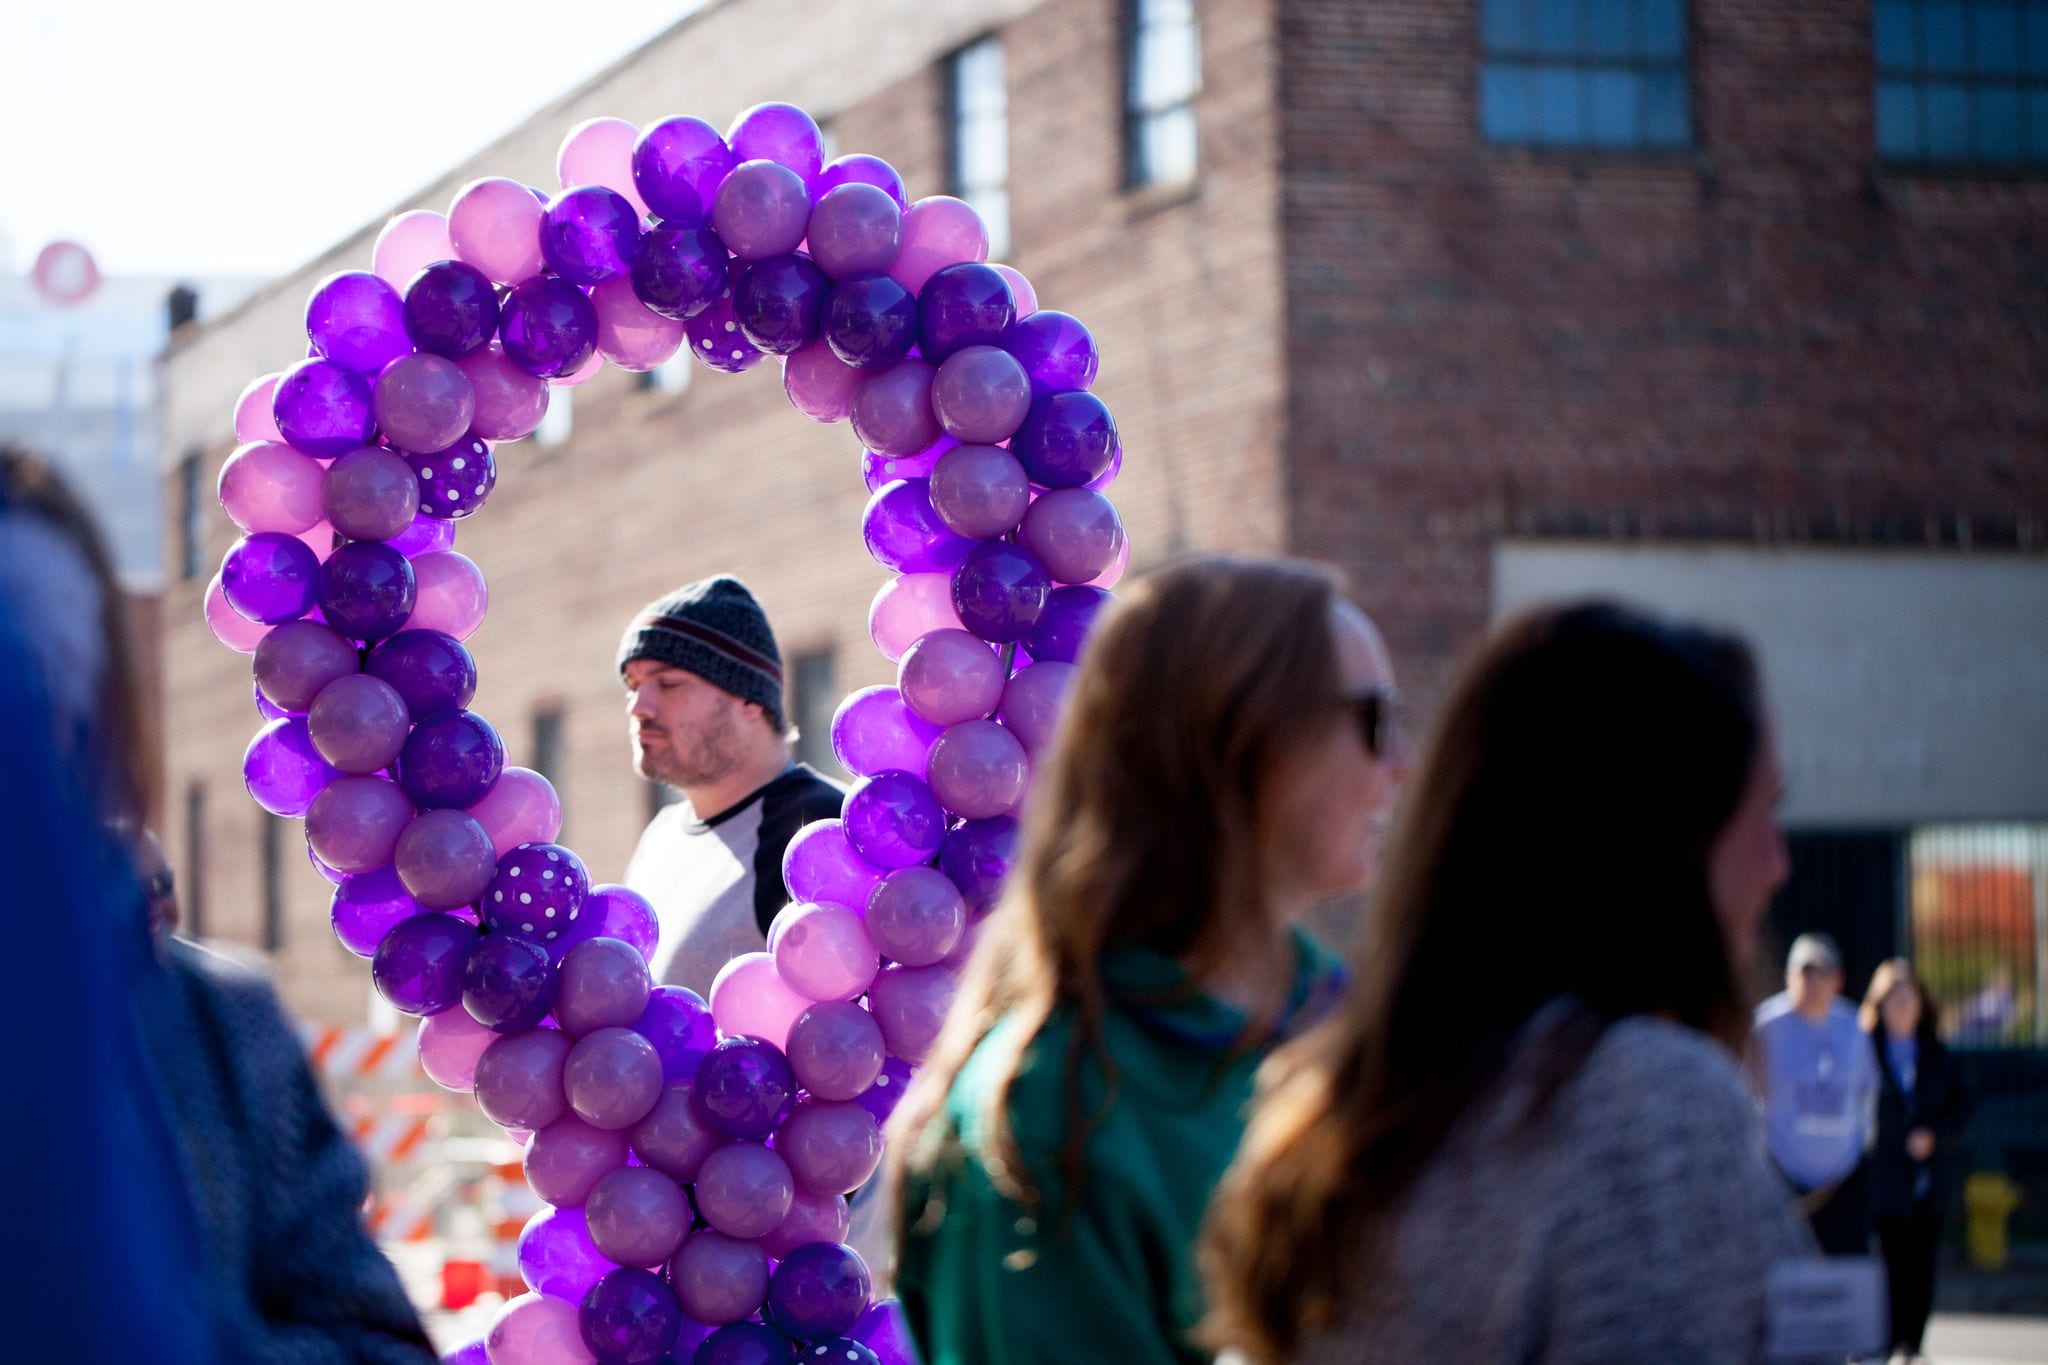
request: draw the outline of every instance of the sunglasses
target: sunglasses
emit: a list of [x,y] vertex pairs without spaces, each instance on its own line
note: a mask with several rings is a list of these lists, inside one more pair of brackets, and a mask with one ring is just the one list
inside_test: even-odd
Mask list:
[[1352,711],[1361,738],[1369,751],[1377,757],[1386,757],[1400,723],[1401,701],[1399,694],[1389,690],[1380,690],[1361,695],[1343,698],[1342,705]]

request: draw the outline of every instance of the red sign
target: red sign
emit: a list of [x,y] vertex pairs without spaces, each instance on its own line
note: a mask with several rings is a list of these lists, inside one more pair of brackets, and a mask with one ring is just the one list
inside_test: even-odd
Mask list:
[[100,272],[90,252],[78,243],[57,240],[45,246],[38,256],[31,273],[37,292],[45,302],[58,307],[74,306],[84,302],[96,291],[100,283]]

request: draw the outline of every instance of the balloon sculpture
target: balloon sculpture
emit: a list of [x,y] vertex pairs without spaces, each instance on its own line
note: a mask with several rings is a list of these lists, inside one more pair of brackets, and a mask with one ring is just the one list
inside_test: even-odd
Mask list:
[[[376,239],[371,269],[327,277],[307,303],[308,358],[250,384],[234,412],[239,447],[220,471],[219,500],[242,532],[207,591],[206,617],[221,641],[254,657],[256,704],[265,719],[243,759],[248,790],[268,812],[304,820],[312,864],[333,883],[332,927],[395,1008],[422,1018],[418,1046],[426,1071],[524,1142],[527,1179],[549,1205],[524,1229],[517,1256],[528,1286],[457,1359],[512,1365],[911,1360],[893,1304],[871,1302],[870,1271],[847,1245],[849,1199],[878,1169],[883,1121],[941,1026],[972,937],[1011,864],[1032,757],[1046,745],[1081,641],[1128,558],[1124,529],[1104,493],[1122,458],[1110,411],[1090,393],[1098,353],[1081,322],[1043,309],[1016,270],[984,264],[988,235],[970,206],[947,196],[910,201],[888,163],[858,154],[823,164],[818,126],[799,108],[769,103],[744,112],[724,135],[696,118],[579,124],[560,147],[558,194],[495,177],[464,185],[446,213],[402,213]],[[734,373],[779,356],[786,396],[809,419],[853,424],[871,494],[861,529],[869,552],[894,575],[872,602],[870,634],[900,676],[845,699],[832,724],[834,753],[857,778],[842,815],[799,832],[783,865],[791,897],[762,951],[727,963],[705,999],[649,980],[657,927],[648,902],[622,886],[593,885],[578,855],[556,843],[562,808],[544,776],[506,763],[498,732],[470,707],[478,675],[466,646],[487,605],[482,572],[453,548],[457,522],[482,508],[497,480],[491,445],[533,432],[556,385],[581,383],[603,363],[645,372],[685,347],[704,366]]]

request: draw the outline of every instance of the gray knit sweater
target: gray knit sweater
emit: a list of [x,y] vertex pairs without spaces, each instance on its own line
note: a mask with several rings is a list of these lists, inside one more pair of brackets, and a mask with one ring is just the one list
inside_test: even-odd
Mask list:
[[1734,1058],[1701,1033],[1656,1019],[1631,1018],[1612,1025],[1531,1129],[1519,1130],[1530,1095],[1531,1042],[1522,1043],[1506,1080],[1462,1119],[1402,1206],[1387,1257],[1354,1317],[1303,1353],[1307,1361],[1606,1362],[1734,1362],[1758,1358],[1765,1326],[1766,1276],[1775,1259],[1813,1253],[1810,1238],[1782,1183],[1766,1166],[1755,1107]]

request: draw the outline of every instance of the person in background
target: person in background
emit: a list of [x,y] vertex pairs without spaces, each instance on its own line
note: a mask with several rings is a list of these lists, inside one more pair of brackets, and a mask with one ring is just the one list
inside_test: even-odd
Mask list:
[[1936,1005],[1906,959],[1894,957],[1877,967],[1861,1007],[1859,1022],[1872,1041],[1879,1070],[1876,1140],[1870,1158],[1875,1224],[1887,1271],[1894,1351],[1919,1360],[1932,1302],[1938,1240],[1960,1179],[1960,1145],[1972,1102],[1959,1068],[1939,1036]]
[[1414,782],[1355,963],[1361,981],[1334,1018],[1272,1059],[1238,1157],[1218,1193],[1205,1235],[1204,1267],[1214,1308],[1206,1339],[1256,1361],[1726,1361],[1754,1359],[1767,1339],[1769,1277],[1778,1261],[1811,1253],[1811,1242],[1767,1162],[1739,1060],[1749,1015],[1737,985],[1765,908],[1789,867],[1775,813],[1780,781],[1751,653],[1739,640],[1607,604],[1541,610],[1508,626],[1487,644],[1455,684]]
[[434,1353],[392,1267],[368,1236],[359,1213],[368,1191],[367,1168],[326,1109],[295,1033],[268,985],[251,970],[162,932],[176,917],[175,905],[150,904],[141,888],[159,882],[161,845],[117,832],[139,830],[146,805],[148,746],[119,591],[103,544],[83,507],[42,460],[0,451],[0,600],[21,609],[21,639],[48,694],[46,733],[82,784],[103,847],[115,850],[127,896],[106,931],[131,954],[117,1018],[136,1059],[138,1094],[123,1100],[159,1117],[175,1136],[166,1163],[198,1221],[191,1263],[201,1271],[194,1295],[220,1360],[322,1365],[426,1365]]
[[790,755],[780,651],[766,615],[743,583],[726,575],[691,583],[646,607],[627,627],[616,662],[625,688],[635,770],[642,776],[674,787],[684,799],[658,812],[642,834],[623,881],[653,904],[661,932],[651,968],[657,982],[685,986],[706,997],[717,973],[733,956],[764,950],[766,931],[787,900],[780,864],[792,836],[807,823],[840,815],[844,791]]
[[1823,1251],[1830,1255],[1869,1255],[1872,1232],[1871,1193],[1866,1155],[1873,1139],[1878,1076],[1874,1050],[1852,1007],[1840,999],[1844,973],[1838,947],[1826,934],[1806,933],[1794,940],[1787,959],[1785,991],[1763,1002],[1755,1012],[1754,1041],[1770,1153],[1796,1193]]
[[1296,923],[1317,899],[1365,885],[1406,762],[1392,670],[1378,632],[1327,571],[1294,561],[1195,559],[1146,575],[1105,611],[1082,655],[1058,736],[1028,802],[1020,861],[977,946],[943,1034],[893,1119],[888,1152],[902,1192],[896,1286],[926,1365],[1076,1359],[1136,1365],[1209,1359],[1192,1336],[1205,1308],[1191,1249],[1211,1188],[1235,1149],[1255,1068],[1268,1049],[1329,1008],[1342,974]]

